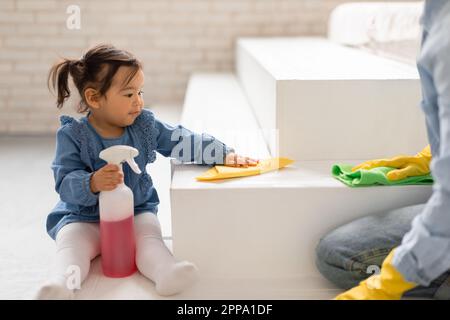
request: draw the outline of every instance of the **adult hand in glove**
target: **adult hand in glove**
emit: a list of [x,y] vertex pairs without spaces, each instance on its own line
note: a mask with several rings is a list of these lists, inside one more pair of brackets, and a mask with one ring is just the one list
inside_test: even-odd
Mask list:
[[392,261],[395,249],[389,253],[382,265],[381,271],[379,274],[373,275],[355,287],[337,296],[334,300],[399,300],[405,292],[417,286],[415,283],[407,282],[399,271],[392,265]]
[[357,170],[362,169],[369,170],[376,167],[392,167],[397,169],[391,171],[387,174],[387,178],[392,181],[400,180],[409,177],[425,175],[430,173],[431,151],[429,145],[420,152],[414,156],[406,156],[402,155],[394,157],[390,159],[380,159],[367,161],[360,164],[351,169],[353,172]]

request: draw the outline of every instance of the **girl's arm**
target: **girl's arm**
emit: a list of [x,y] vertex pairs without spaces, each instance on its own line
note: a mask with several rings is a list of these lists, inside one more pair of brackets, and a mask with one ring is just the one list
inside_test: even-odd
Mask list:
[[229,147],[214,137],[205,133],[200,134],[195,133],[180,125],[172,126],[160,121],[155,118],[155,125],[159,132],[157,139],[157,151],[164,156],[175,158],[183,162],[193,162],[197,164],[224,164],[226,155],[234,151],[234,149]]
[[61,200],[68,203],[85,206],[92,206],[98,203],[98,194],[91,193],[90,184],[90,178],[94,172],[90,172],[88,168],[81,161],[79,148],[74,140],[63,127],[57,131],[56,148],[56,155],[51,167],[54,174],[56,192],[60,195]]

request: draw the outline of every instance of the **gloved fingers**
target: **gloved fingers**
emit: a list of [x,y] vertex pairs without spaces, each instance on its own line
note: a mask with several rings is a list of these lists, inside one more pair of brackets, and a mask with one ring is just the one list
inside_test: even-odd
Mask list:
[[390,159],[382,159],[370,160],[362,163],[352,168],[352,172],[362,169],[368,170],[379,167],[386,167],[401,168],[406,167],[409,163],[414,162],[417,158],[409,156],[399,155],[401,156],[397,156]]
[[357,286],[337,296],[334,300],[395,300],[400,299],[403,293],[417,286],[417,284],[410,282],[408,282],[404,279],[402,274],[391,264],[394,256],[394,248],[388,255],[383,262],[380,273],[371,276],[362,282]]
[[379,290],[379,284],[376,288],[372,286],[367,283],[374,275],[364,281],[360,282],[360,284],[336,296],[333,300],[378,300],[378,299],[382,300],[386,299],[382,290]]
[[351,168],[352,172],[354,172],[361,169],[369,170],[373,162],[374,161],[366,161],[368,162],[364,162],[356,166],[355,165],[352,169]]
[[420,171],[417,167],[413,166],[408,166],[406,167],[401,169],[393,170],[388,173],[387,174],[387,178],[392,181],[396,181],[404,179],[408,177],[419,176],[425,174]]
[[387,159],[380,159],[376,160],[372,160],[364,162],[352,168],[352,172],[356,171],[361,169],[368,170],[378,167],[389,166],[391,166],[395,163],[391,160]]
[[431,150],[430,145],[427,145],[426,147],[417,154],[417,156],[422,157],[424,157],[428,159],[431,159],[432,155],[431,154]]

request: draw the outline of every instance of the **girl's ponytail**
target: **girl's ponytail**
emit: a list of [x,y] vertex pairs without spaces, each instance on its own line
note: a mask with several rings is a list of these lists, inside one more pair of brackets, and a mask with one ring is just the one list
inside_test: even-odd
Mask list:
[[50,85],[56,91],[57,95],[57,109],[61,109],[66,99],[70,97],[70,93],[68,79],[71,67],[76,61],[66,59],[61,62],[54,65],[50,70],[48,78],[48,86],[51,91]]

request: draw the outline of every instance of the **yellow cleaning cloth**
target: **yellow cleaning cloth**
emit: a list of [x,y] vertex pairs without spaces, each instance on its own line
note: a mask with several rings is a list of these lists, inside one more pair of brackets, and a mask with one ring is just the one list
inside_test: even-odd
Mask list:
[[270,159],[262,160],[255,166],[250,166],[246,168],[224,166],[222,165],[217,165],[208,170],[203,174],[195,178],[199,181],[208,181],[225,179],[238,177],[242,177],[256,175],[280,169],[294,162],[295,161],[287,158],[272,158]]

